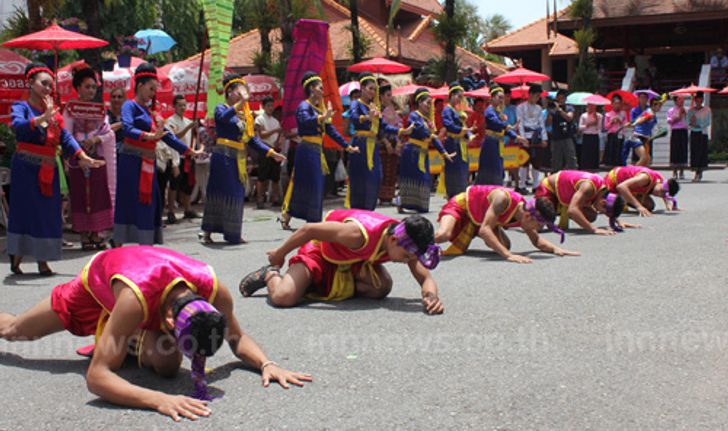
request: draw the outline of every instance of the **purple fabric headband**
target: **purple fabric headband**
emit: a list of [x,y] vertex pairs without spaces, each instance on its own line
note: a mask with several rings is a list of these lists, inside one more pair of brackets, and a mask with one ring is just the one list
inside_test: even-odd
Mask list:
[[614,193],[607,193],[605,198],[606,202],[606,213],[609,219],[610,226],[614,231],[618,232],[622,232],[623,228],[617,223],[617,218],[613,216],[615,212],[615,203],[617,199],[618,195]]
[[525,203],[525,208],[533,218],[537,220],[541,225],[546,225],[551,231],[560,235],[560,243],[565,243],[565,233],[562,229],[557,226],[552,222],[547,221],[538,211],[536,205],[536,198],[532,198]]
[[669,188],[668,183],[664,182],[660,184],[662,185],[663,197],[666,201],[670,201],[672,202],[672,206],[671,210],[675,210],[678,209],[678,203],[676,198],[669,193]]
[[194,387],[194,391],[191,397],[202,400],[212,400],[213,398],[208,392],[205,377],[205,369],[206,357],[199,353],[194,352],[194,342],[191,338],[190,334],[191,328],[191,317],[200,312],[219,313],[219,311],[207,301],[200,299],[196,299],[186,304],[176,317],[174,330],[175,336],[179,350],[186,356],[191,359],[191,374]]
[[411,238],[406,233],[405,223],[401,221],[394,229],[393,233],[397,240],[398,245],[399,245],[409,252],[417,255],[419,261],[428,269],[432,270],[439,264],[441,248],[435,244],[430,244],[424,252],[420,252],[418,248]]

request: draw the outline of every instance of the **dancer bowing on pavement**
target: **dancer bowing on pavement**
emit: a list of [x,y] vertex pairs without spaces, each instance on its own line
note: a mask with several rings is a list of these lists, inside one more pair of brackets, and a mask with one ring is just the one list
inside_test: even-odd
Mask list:
[[214,113],[217,140],[211,158],[207,192],[201,228],[200,239],[206,243],[212,243],[211,233],[222,233],[225,241],[231,244],[246,243],[241,235],[242,229],[245,192],[248,176],[247,167],[248,147],[253,147],[261,156],[270,157],[279,162],[287,159],[283,155],[266,145],[255,135],[253,115],[248,102],[249,92],[246,81],[236,74],[226,77],[223,84],[226,103],[217,106]]
[[680,185],[674,177],[666,181],[662,175],[651,169],[640,166],[627,166],[613,168],[604,178],[606,186],[611,193],[617,193],[624,198],[627,204],[637,209],[641,217],[650,217],[655,208],[655,203],[650,195],[662,198],[668,210],[677,210],[677,201],[674,196],[680,191]]
[[531,263],[532,259],[526,256],[514,254],[510,251],[511,243],[505,232],[507,228],[520,227],[524,230],[535,247],[544,252],[562,256],[577,256],[581,254],[561,248],[540,237],[539,230],[544,226],[561,235],[561,242],[564,242],[564,232],[554,225],[556,215],[553,203],[547,198],[533,198],[527,201],[522,195],[510,189],[501,186],[483,185],[472,185],[464,192],[452,198],[443,208],[438,218],[439,226],[434,237],[437,243],[451,242],[450,247],[443,254],[448,255],[461,255],[465,253],[474,237],[482,238],[486,245],[508,261],[518,263]]
[[298,131],[301,141],[297,146],[293,172],[289,183],[282,207],[280,220],[282,228],[290,230],[290,220],[294,217],[303,219],[309,222],[318,222],[322,219],[324,190],[324,176],[330,172],[323,153],[323,134],[325,133],[335,141],[341,147],[350,153],[358,153],[359,149],[354,146],[350,146],[330,122],[334,112],[330,107],[325,108],[323,95],[324,89],[322,78],[313,72],[308,71],[303,75],[302,83],[307,99],[301,102],[296,111],[296,116]]

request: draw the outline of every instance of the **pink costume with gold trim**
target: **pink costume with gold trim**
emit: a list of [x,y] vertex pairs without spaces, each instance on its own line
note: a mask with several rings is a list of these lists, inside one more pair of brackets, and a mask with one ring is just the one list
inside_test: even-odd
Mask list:
[[490,206],[490,200],[488,199],[493,192],[500,191],[507,193],[509,200],[508,206],[504,212],[497,217],[497,225],[501,227],[517,227],[521,224],[513,219],[519,204],[525,203],[525,198],[517,192],[502,186],[488,185],[474,185],[467,188],[466,192],[454,196],[443,208],[438,217],[438,221],[445,215],[451,215],[457,220],[451,238],[452,245],[443,253],[447,255],[459,255],[465,253],[470,243],[477,233],[484,220],[486,213]]
[[604,178],[605,184],[609,191],[616,193],[617,184],[618,185],[641,174],[645,174],[650,178],[650,182],[645,186],[638,186],[629,190],[634,194],[650,194],[657,183],[664,183],[664,178],[662,175],[655,171],[646,167],[638,166],[625,166],[623,167],[617,167],[611,170]]
[[115,280],[123,281],[134,292],[142,307],[145,317],[139,327],[145,330],[158,331],[162,329],[160,307],[164,302],[168,293],[180,283],[184,283],[195,293],[211,302],[215,299],[218,287],[216,275],[209,265],[168,249],[148,246],[129,246],[107,250],[96,255],[73,281],[54,287],[51,297],[52,307],[62,320],[65,328],[74,334],[83,336],[95,334],[99,337],[108,318],[114,307],[116,300],[112,286]]
[[[584,182],[588,182],[593,185],[595,192],[597,192],[606,187],[603,178],[596,174],[586,172],[569,170],[557,172],[555,182],[556,187],[555,191],[549,180],[551,176],[545,178],[540,184],[536,193],[536,197],[548,197],[556,204],[568,207],[579,186]],[[594,193],[588,204],[592,204],[597,197],[597,193]]]
[[389,261],[389,257],[382,248],[382,243],[389,227],[400,222],[395,219],[372,211],[353,209],[349,210],[332,210],[324,217],[324,221],[329,222],[356,223],[365,238],[365,244],[358,249],[354,250],[340,244],[328,242],[310,241],[300,248],[297,255],[292,257],[289,261],[289,266],[299,263],[305,264],[311,274],[314,290],[307,295],[311,299],[330,300],[342,300],[352,297],[355,292],[355,285],[354,274],[365,275],[368,270],[376,285],[378,278],[374,266]]

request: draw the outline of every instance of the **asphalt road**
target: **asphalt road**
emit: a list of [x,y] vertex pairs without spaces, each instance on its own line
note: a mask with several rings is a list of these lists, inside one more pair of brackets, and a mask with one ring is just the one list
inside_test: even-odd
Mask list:
[[[250,244],[238,246],[202,245],[196,239],[199,220],[166,228],[166,245],[214,265],[222,282],[234,289],[236,316],[273,359],[285,367],[312,373],[316,381],[300,389],[262,388],[258,374],[239,365],[226,346],[210,361],[212,387],[224,397],[212,402],[212,417],[177,425],[157,413],[116,407],[100,400],[86,390],[84,375],[88,362],[73,351],[91,340],[60,333],[32,343],[0,343],[0,430],[117,429],[329,429],[628,430],[724,429],[728,420],[728,259],[728,171],[709,171],[703,184],[683,183],[679,198],[683,212],[641,219],[629,214],[624,220],[641,222],[644,227],[609,238],[571,233],[565,245],[583,253],[582,257],[560,258],[534,252],[524,233],[510,231],[514,251],[529,253],[536,261],[529,266],[504,262],[477,240],[469,255],[444,262],[434,272],[447,311],[441,316],[423,315],[417,286],[404,265],[388,264],[396,284],[389,298],[383,301],[353,300],[335,304],[315,303],[288,310],[269,307],[263,294],[246,300],[236,292],[240,277],[265,263],[265,252],[288,235],[279,229],[273,212],[246,207],[244,233]],[[71,279],[91,254],[66,250],[63,261],[52,265],[61,274],[52,279],[10,277],[7,264],[3,264],[0,310],[18,313],[48,295],[54,285]],[[188,361],[180,376],[169,381],[130,366],[121,373],[135,384],[177,393],[190,393]],[[444,202],[434,197],[433,211]],[[396,214],[392,208],[383,208],[383,213]],[[26,272],[36,265],[25,263]]]

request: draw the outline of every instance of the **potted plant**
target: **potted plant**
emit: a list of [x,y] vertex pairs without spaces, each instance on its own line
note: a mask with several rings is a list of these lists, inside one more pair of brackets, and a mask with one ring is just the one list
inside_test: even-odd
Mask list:
[[131,56],[142,57],[145,53],[138,47],[141,40],[131,36],[127,37],[120,41],[120,48],[117,54],[117,61],[120,68],[129,68],[131,64]]
[[78,32],[85,32],[87,29],[87,24],[82,20],[76,17],[70,17],[63,20],[59,23],[60,26],[69,31]]
[[102,63],[101,61],[103,71],[113,71],[116,60],[116,54],[112,51],[104,51],[101,53]]

